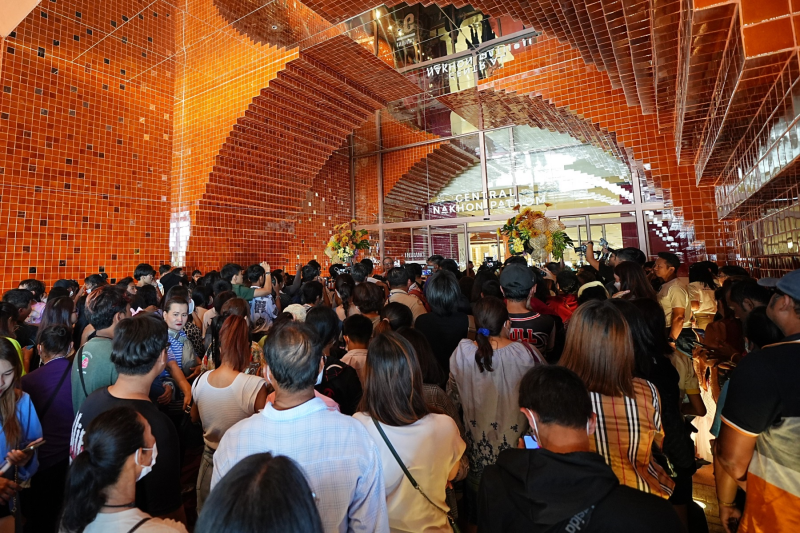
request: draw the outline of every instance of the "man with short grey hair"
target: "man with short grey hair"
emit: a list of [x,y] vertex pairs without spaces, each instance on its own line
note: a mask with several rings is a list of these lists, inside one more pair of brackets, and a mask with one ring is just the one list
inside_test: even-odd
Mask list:
[[259,413],[236,424],[225,433],[214,456],[214,469],[211,484],[212,489],[233,466],[246,457],[258,453],[269,452],[275,455],[285,455],[296,461],[303,470],[314,494],[325,531],[344,533],[352,531],[389,532],[383,472],[380,456],[376,445],[362,424],[350,417],[328,409],[323,401],[315,397],[315,384],[319,382],[324,366],[321,347],[316,334],[309,326],[301,323],[290,323],[271,333],[265,345],[265,358],[268,365],[264,377],[275,387],[275,398]]

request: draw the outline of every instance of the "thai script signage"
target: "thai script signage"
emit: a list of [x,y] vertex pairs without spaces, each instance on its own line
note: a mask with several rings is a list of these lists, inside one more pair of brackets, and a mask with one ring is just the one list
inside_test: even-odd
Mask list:
[[456,78],[473,73],[486,71],[487,68],[497,65],[499,62],[502,67],[502,62],[506,55],[512,53],[512,50],[518,50],[522,47],[531,46],[534,42],[534,37],[526,37],[517,42],[502,44],[481,52],[476,53],[451,62],[437,64],[426,67],[425,72],[428,78],[433,78],[437,76],[446,76],[449,78]]

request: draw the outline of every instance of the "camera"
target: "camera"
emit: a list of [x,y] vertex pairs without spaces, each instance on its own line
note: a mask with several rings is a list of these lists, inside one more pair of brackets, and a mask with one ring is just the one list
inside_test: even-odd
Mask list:
[[602,246],[601,247],[605,248],[610,252],[614,252],[615,250],[610,247],[608,242],[605,238],[601,238],[598,243]]
[[334,281],[336,277],[341,274],[351,274],[351,268],[343,265],[331,265],[331,273],[333,276]]
[[498,269],[502,266],[502,262],[493,258],[494,257],[487,256],[481,266],[481,270],[486,270],[493,271]]
[[582,254],[586,254],[587,250],[587,246],[585,244],[578,247],[575,247],[574,249],[577,253]]

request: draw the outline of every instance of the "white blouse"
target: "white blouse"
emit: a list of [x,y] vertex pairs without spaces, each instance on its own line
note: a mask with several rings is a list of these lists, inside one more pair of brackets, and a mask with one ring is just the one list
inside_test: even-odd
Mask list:
[[[446,415],[431,413],[411,425],[399,427],[380,424],[390,442],[424,493],[441,509],[448,510],[445,490],[449,475],[464,453],[466,446],[453,419]],[[370,416],[365,413],[354,413],[354,418],[363,424],[377,445],[380,452],[383,469],[390,528],[391,532],[427,533],[438,532],[445,533],[451,531],[445,513],[435,507],[413,487],[387,446]]]

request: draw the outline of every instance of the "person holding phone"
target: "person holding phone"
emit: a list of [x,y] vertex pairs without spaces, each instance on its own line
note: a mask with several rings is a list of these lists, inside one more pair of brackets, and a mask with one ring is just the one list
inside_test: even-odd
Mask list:
[[28,481],[37,472],[39,464],[35,449],[24,449],[42,438],[42,428],[35,409],[28,394],[17,389],[22,372],[22,366],[16,349],[8,339],[0,338],[0,419],[2,419],[2,436],[0,436],[0,454],[10,466],[0,478],[0,532],[14,531],[15,518],[21,518],[21,508],[17,496],[17,492],[21,483]]
[[618,533],[672,533],[685,531],[668,501],[621,484],[601,455],[591,451],[590,440],[598,425],[588,390],[579,376],[565,367],[540,365],[528,371],[519,384],[519,409],[526,418],[539,449],[506,449],[500,453],[496,463],[484,469],[479,491],[478,532],[483,533],[525,533],[545,531],[580,531],[584,533],[611,531]]

